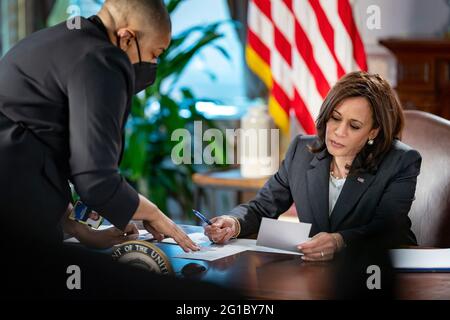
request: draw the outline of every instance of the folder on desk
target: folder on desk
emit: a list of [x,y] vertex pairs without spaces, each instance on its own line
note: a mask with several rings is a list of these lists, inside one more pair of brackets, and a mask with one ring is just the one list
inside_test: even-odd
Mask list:
[[390,251],[393,267],[399,271],[408,272],[450,272],[450,249],[394,249]]

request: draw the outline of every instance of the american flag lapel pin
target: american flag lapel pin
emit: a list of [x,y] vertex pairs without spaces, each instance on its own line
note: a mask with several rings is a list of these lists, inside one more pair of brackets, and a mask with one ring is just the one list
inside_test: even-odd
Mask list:
[[358,182],[363,183],[364,183],[365,179],[361,177],[358,177],[357,180]]

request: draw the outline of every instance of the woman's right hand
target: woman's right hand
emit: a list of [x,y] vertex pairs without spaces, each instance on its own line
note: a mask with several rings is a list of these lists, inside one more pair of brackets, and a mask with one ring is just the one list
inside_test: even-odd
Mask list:
[[141,220],[145,228],[153,235],[156,240],[160,241],[166,237],[171,237],[176,241],[185,252],[196,251],[200,249],[198,245],[193,242],[181,228],[176,225],[173,221],[161,212],[157,206],[143,196],[139,194],[139,205],[133,217],[133,220]]
[[226,242],[232,238],[235,237],[239,228],[237,220],[228,216],[219,216],[211,219],[212,225],[206,225],[204,228],[204,232],[207,237],[213,242],[218,244],[222,244]]
[[180,246],[185,252],[196,251],[200,250],[199,246],[192,241],[187,234],[170,219],[161,212],[160,211],[150,220],[144,220],[143,224],[146,230],[152,234],[156,240],[160,241],[164,239],[164,237],[170,237],[174,239]]

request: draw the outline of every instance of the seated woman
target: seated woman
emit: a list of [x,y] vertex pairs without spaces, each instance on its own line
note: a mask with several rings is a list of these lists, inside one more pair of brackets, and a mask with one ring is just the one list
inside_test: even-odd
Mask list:
[[298,136],[293,140],[277,173],[271,177],[253,200],[234,209],[227,215],[212,219],[213,225],[205,227],[205,234],[215,243],[223,243],[234,237],[257,234],[263,217],[276,219],[294,203],[301,222],[311,223],[311,240],[297,246],[304,254],[303,259],[309,261],[333,260],[334,255],[343,248],[371,240],[382,241],[386,246],[416,245],[416,238],[410,228],[411,224],[408,214],[414,198],[417,177],[420,171],[421,157],[419,153],[400,141],[404,120],[402,109],[390,85],[378,75],[361,72],[354,72],[346,75],[331,89],[322,106],[316,122],[317,136]]

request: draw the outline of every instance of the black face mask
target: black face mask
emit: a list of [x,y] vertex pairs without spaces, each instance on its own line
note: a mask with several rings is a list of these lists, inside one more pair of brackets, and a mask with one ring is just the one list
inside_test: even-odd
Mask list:
[[[139,63],[133,64],[135,76],[134,94],[138,93],[152,85],[153,85],[156,79],[157,65],[156,63],[144,62],[142,61],[141,56],[139,44],[136,37],[135,39],[139,58]],[[117,35],[117,45],[120,49],[120,39]]]

